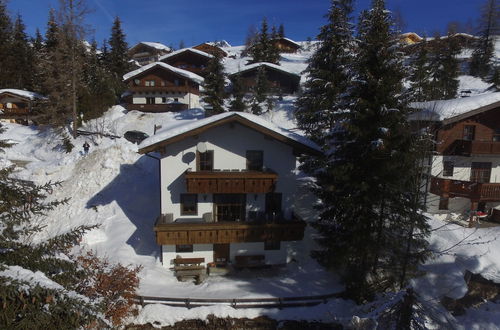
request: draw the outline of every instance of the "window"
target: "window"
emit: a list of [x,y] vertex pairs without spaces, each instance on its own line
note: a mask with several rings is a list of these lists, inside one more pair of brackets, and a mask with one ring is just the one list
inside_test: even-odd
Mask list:
[[163,80],[160,82],[161,86],[165,86],[166,84],[164,80]]
[[493,141],[496,142],[500,142],[500,129],[496,128],[498,129],[494,129],[493,137]]
[[448,210],[448,205],[449,199],[447,198],[440,198],[439,205],[439,210]]
[[180,195],[181,203],[181,215],[196,215],[198,214],[197,205],[197,194],[182,194]]
[[193,245],[191,244],[184,244],[182,245],[176,245],[176,253],[184,253],[188,252],[189,253],[193,252]]
[[146,97],[146,104],[155,104],[155,97]]
[[473,125],[465,125],[464,128],[463,135],[463,139],[466,140],[470,141],[474,140],[475,136],[475,126]]
[[265,241],[264,244],[264,250],[280,250],[280,241]]
[[444,161],[443,164],[443,176],[453,176],[454,172],[454,163],[451,161]]
[[246,157],[247,161],[246,166],[247,164],[247,170],[256,171],[262,171],[263,167],[263,151],[257,150],[248,150],[246,153]]
[[156,86],[155,85],[155,81],[153,80],[146,80],[145,82],[145,86],[152,87]]
[[489,162],[472,162],[471,169],[471,176],[470,181],[475,182],[484,183],[488,183],[490,182],[491,172],[491,165],[493,165]]
[[265,196],[265,211],[267,220],[272,221],[283,220],[282,207],[282,194],[280,193],[267,193]]
[[167,98],[166,97],[162,97],[162,103],[166,103],[167,102]]
[[216,222],[235,221],[245,221],[246,199],[246,194],[214,194],[214,210]]
[[176,79],[174,81],[175,86],[179,86],[179,81],[180,80]]
[[198,156],[198,171],[213,171],[213,162],[214,154],[213,150],[209,150],[203,153],[199,152],[197,152]]

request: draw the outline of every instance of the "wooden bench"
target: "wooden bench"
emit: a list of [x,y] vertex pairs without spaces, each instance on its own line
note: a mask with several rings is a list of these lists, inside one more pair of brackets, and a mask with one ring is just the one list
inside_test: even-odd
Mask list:
[[263,255],[241,255],[239,256],[235,256],[235,262],[234,267],[237,268],[259,268],[266,267],[265,260],[265,256]]
[[205,258],[175,258],[174,261],[174,265],[173,269],[178,280],[181,281],[185,280],[186,277],[194,277],[197,284],[201,283],[205,279],[206,275],[206,267],[201,264],[205,262]]

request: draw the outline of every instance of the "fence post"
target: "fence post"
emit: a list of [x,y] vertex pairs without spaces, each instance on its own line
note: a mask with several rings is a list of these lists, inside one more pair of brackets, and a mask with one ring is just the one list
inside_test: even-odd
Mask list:
[[232,307],[236,309],[236,305],[237,303],[236,299],[233,299],[232,303],[231,304]]
[[283,304],[282,298],[278,298],[279,305],[279,309],[282,309],[283,308],[282,304]]
[[144,297],[142,296],[140,296],[140,303],[143,308],[145,306],[144,301]]
[[188,297],[186,300],[185,298],[185,303],[187,308],[190,309],[190,300]]

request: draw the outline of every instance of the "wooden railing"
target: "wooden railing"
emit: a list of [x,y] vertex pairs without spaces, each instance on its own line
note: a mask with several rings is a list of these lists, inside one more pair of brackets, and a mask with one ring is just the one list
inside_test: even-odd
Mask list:
[[157,244],[164,245],[195,244],[211,244],[275,241],[295,241],[303,239],[306,222],[295,220],[293,221],[287,221],[271,223],[247,222],[214,222],[210,223],[204,222],[179,223],[175,222],[171,223],[157,223],[154,228],[156,235]]
[[432,177],[431,180],[430,192],[437,195],[447,197],[461,197],[468,198],[472,200],[483,201],[500,201],[500,183],[480,183],[468,181],[447,179]]
[[168,104],[126,104],[125,107],[128,110],[137,110],[147,112],[167,112],[171,111],[174,112],[188,109],[188,105],[187,104],[179,103],[170,103]]
[[266,193],[274,191],[275,186],[278,176],[275,172],[244,171],[204,171],[196,172],[186,171],[185,175],[188,193],[200,193],[204,194],[213,193]]
[[466,156],[484,154],[500,154],[500,142],[488,141],[484,141],[456,140],[448,146],[447,146],[445,150],[437,150],[446,155],[455,155]]

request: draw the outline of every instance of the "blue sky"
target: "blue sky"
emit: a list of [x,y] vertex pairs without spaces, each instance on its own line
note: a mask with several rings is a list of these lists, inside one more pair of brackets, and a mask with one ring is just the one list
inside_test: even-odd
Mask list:
[[[86,20],[93,31],[87,39],[94,37],[99,43],[104,39],[109,38],[112,20],[117,15],[121,18],[128,42],[132,45],[140,41],[155,41],[177,47],[182,39],[187,47],[206,41],[225,39],[234,46],[243,44],[250,25],[259,26],[261,19],[265,16],[271,24],[284,24],[287,37],[300,41],[310,37],[314,38],[325,21],[324,16],[329,6],[329,0],[153,0],[87,0],[88,6],[93,9],[93,13],[89,14]],[[436,31],[444,32],[448,22],[453,21],[476,23],[483,0],[387,0],[388,9],[400,11],[406,25],[406,31],[412,31],[430,36]],[[27,27],[27,32],[32,36],[37,26],[44,34],[49,8],[58,6],[58,0],[9,0],[8,9],[13,16],[20,12]],[[369,7],[370,0],[357,0],[356,5],[356,12]]]

